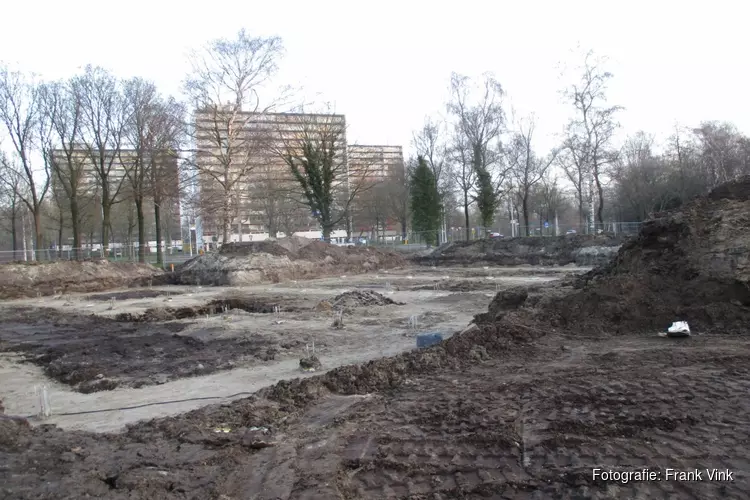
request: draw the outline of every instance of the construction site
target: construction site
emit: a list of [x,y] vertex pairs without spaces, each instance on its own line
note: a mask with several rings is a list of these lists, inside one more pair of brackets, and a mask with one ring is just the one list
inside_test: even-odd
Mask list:
[[[647,220],[635,236],[605,234],[491,239],[454,243],[412,252],[366,247],[343,247],[298,237],[227,244],[166,271],[144,264],[92,260],[2,264],[0,279],[0,499],[342,499],[745,498],[750,490],[749,409],[750,349],[745,338],[750,324],[750,177],[719,186],[677,209]],[[677,338],[664,334],[675,321],[689,323],[690,333]],[[680,481],[673,474],[702,470],[702,480]],[[730,474],[711,481],[713,470]]]

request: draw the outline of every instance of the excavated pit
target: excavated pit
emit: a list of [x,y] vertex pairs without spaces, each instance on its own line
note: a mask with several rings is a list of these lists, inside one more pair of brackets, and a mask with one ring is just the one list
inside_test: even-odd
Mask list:
[[279,311],[292,312],[297,310],[296,306],[291,306],[282,301],[274,302],[259,299],[243,298],[222,298],[213,300],[202,306],[172,308],[168,307],[158,308],[151,308],[142,313],[120,313],[115,316],[115,321],[126,322],[158,322],[205,317],[240,310],[248,313],[269,314]]
[[136,289],[120,292],[115,292],[98,294],[86,296],[83,300],[98,301],[108,301],[114,299],[115,301],[137,299],[154,298],[176,296],[181,295],[185,292],[179,291],[171,291],[142,289]]

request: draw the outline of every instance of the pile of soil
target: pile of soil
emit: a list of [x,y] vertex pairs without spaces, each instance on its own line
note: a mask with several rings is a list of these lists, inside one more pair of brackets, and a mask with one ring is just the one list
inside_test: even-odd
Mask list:
[[403,305],[374,291],[368,290],[355,290],[342,293],[333,298],[328,301],[334,309],[352,308],[373,306],[398,305]]
[[302,248],[316,240],[308,238],[297,236],[291,235],[293,236],[277,239],[276,242],[277,244],[285,248],[291,252],[295,254],[301,250]]
[[316,240],[312,240],[306,244],[291,242],[276,242],[270,241],[234,243],[225,245],[219,252],[202,255],[189,261],[179,269],[176,279],[179,284],[205,284],[237,286],[269,282],[276,283],[288,280],[307,279],[349,273],[353,274],[403,266],[407,263],[399,254],[369,247],[340,247]]
[[167,307],[146,309],[142,314],[122,313],[116,315],[115,320],[119,322],[160,322],[174,320],[187,319],[212,315],[221,314],[225,311],[242,310],[246,312],[266,314],[274,313],[276,307],[282,307],[285,312],[295,311],[296,307],[287,305],[283,299],[276,301],[257,300],[252,298],[236,297],[231,297],[213,300],[204,305],[191,307],[189,306],[174,308]]
[[0,266],[0,299],[9,299],[27,297],[36,297],[38,293],[45,295],[60,293],[89,292],[101,291],[113,288],[144,284],[165,274],[151,265],[101,260],[98,261],[77,261],[37,262],[4,264]]
[[521,237],[505,239],[487,239],[464,242],[453,242],[442,245],[427,255],[415,257],[415,262],[425,265],[476,265],[484,263],[507,266],[532,265],[567,265],[572,263],[587,266],[600,265],[609,261],[616,253],[625,238],[611,234],[589,235],[579,235],[575,234],[556,237]]
[[218,253],[222,255],[239,256],[246,256],[258,253],[263,253],[276,256],[289,256],[292,252],[283,246],[271,240],[251,242],[232,242],[221,246]]
[[[515,300],[509,307],[517,307],[523,302],[523,309],[516,316],[583,333],[624,334],[663,330],[675,321],[687,321],[693,331],[717,333],[747,333],[750,317],[750,176],[732,183],[718,187],[708,195],[697,198],[677,210],[644,223],[638,236],[625,243],[611,263],[581,276],[576,282],[572,292],[552,294],[532,302]],[[507,300],[498,294],[497,302],[508,308]],[[484,319],[494,322],[494,316]]]

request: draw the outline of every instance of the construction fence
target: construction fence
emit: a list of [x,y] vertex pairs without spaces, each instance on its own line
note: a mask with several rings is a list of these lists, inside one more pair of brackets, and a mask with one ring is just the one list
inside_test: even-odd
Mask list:
[[507,227],[503,230],[496,228],[473,227],[469,229],[468,236],[465,228],[446,228],[432,232],[423,232],[409,231],[405,236],[401,234],[389,234],[366,238],[363,244],[378,246],[391,246],[395,247],[406,245],[414,247],[419,246],[423,247],[457,241],[478,240],[490,238],[509,238],[521,236],[538,237],[548,237],[579,234],[595,234],[632,235],[637,234],[640,229],[641,222],[610,222],[603,224],[581,225],[569,225],[554,227],[542,225],[527,226],[515,225]]
[[[99,248],[76,248],[71,248],[53,249],[55,248],[37,250],[27,249],[0,251],[0,263],[19,262],[44,262],[70,260],[101,260],[105,253]],[[109,248],[106,254],[107,260],[114,262],[138,262],[138,247],[121,244]],[[163,250],[163,259],[165,266],[171,263],[178,264],[186,261],[196,255],[185,251],[181,248],[168,247]],[[148,248],[145,257],[145,262],[153,264],[157,264],[157,254],[155,248]]]

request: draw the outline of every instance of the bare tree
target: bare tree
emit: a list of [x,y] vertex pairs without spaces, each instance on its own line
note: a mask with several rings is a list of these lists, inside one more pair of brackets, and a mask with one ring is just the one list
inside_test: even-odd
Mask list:
[[108,256],[109,251],[112,206],[116,203],[126,177],[124,167],[121,163],[119,154],[124,140],[124,128],[126,124],[126,109],[119,80],[102,68],[87,66],[83,75],[75,77],[75,84],[79,91],[81,110],[82,142],[87,152],[88,161],[97,179],[99,189],[101,206],[101,233],[102,257]]
[[62,190],[67,200],[67,206],[69,210],[73,235],[73,259],[78,258],[78,253],[81,246],[82,192],[85,187],[85,165],[89,162],[81,152],[79,143],[82,132],[82,111],[80,89],[75,80],[46,84],[44,94],[44,111],[50,117],[52,134],[51,138],[53,150],[49,157],[55,180],[53,189]]
[[543,178],[550,166],[554,162],[558,151],[554,151],[545,159],[537,157],[533,147],[533,137],[535,129],[535,123],[532,116],[525,125],[521,121],[518,125],[518,130],[514,133],[506,154],[511,174],[515,182],[518,195],[521,202],[522,213],[526,230],[526,236],[530,236],[529,199],[533,189]]
[[[422,128],[417,132],[413,134],[412,142],[418,156],[423,157],[431,169],[436,181],[442,209],[441,214],[441,224],[445,220],[447,200],[453,190],[455,177],[449,161],[449,150],[446,142],[447,136],[444,123],[427,118]],[[405,239],[405,224],[408,219],[407,208],[409,202],[405,202],[400,206],[404,209],[399,211],[403,216],[404,225],[403,230]],[[470,172],[466,172],[466,176],[461,176],[461,179],[474,180]],[[463,184],[469,185],[469,181]],[[406,186],[409,183],[405,181]]]
[[145,216],[144,209],[150,177],[150,164],[149,157],[153,152],[151,146],[154,132],[152,124],[157,107],[158,94],[155,85],[140,78],[134,78],[124,83],[123,93],[126,121],[123,131],[124,136],[123,145],[129,147],[118,151],[120,162],[125,168],[125,173],[129,183],[129,188],[136,210],[135,216],[138,229],[138,262],[145,262],[147,242],[145,231]]
[[591,51],[586,54],[579,82],[572,85],[565,93],[576,109],[577,116],[568,125],[568,147],[576,149],[577,160],[583,163],[591,177],[592,186],[596,189],[598,198],[597,217],[599,223],[603,225],[604,189],[604,168],[611,163],[614,157],[611,143],[618,125],[614,116],[623,108],[619,106],[606,106],[607,81],[614,75],[601,69],[601,63]]
[[385,191],[388,213],[400,224],[402,239],[406,241],[407,235],[408,222],[410,218],[410,202],[409,183],[410,175],[405,164],[392,166],[386,182]]
[[185,82],[185,88],[196,107],[195,139],[197,148],[196,167],[201,177],[212,184],[213,193],[204,193],[214,197],[213,201],[221,213],[223,243],[229,241],[234,213],[233,208],[239,205],[238,194],[239,184],[256,165],[255,158],[263,141],[249,124],[259,114],[267,113],[272,106],[262,107],[258,91],[276,73],[279,60],[283,53],[282,42],[279,37],[263,38],[250,36],[242,29],[234,40],[220,39],[211,41],[201,50],[191,54],[192,73]]
[[551,221],[554,217],[555,221],[562,210],[567,206],[565,195],[559,186],[557,177],[550,175],[551,170],[548,169],[544,176],[543,176],[539,185],[539,189],[541,201],[540,214],[544,214],[544,220]]
[[580,145],[576,136],[568,136],[563,143],[563,147],[557,159],[557,162],[574,188],[577,205],[579,221],[579,227],[585,226],[585,210],[584,205],[587,194],[586,187],[586,183],[590,176],[590,171],[589,166],[584,157],[585,153],[585,148]]
[[174,187],[176,171],[176,152],[182,127],[182,108],[173,101],[164,99],[158,92],[155,84],[136,78],[125,83],[124,93],[127,121],[124,131],[128,150],[120,149],[120,163],[125,166],[131,195],[135,204],[139,246],[139,261],[144,263],[147,243],[144,206],[148,198],[154,198],[155,220],[157,235],[157,261],[161,264],[161,218],[160,205],[167,190]]
[[[162,233],[162,209],[174,207],[179,200],[181,190],[179,160],[179,153],[186,138],[185,117],[186,112],[183,104],[171,97],[158,100],[151,116],[151,133],[148,137],[147,143],[150,179],[149,192],[152,198],[154,207],[155,236],[157,252],[157,264],[163,264]],[[165,221],[169,222],[176,214],[171,210],[167,210]]]
[[[18,168],[18,184],[8,184],[32,214],[34,222],[34,245],[37,250],[43,246],[42,212],[44,208],[43,204],[50,185],[50,171],[47,154],[44,144],[49,134],[49,121],[42,108],[42,94],[38,83],[19,72],[9,70],[7,66],[0,66],[0,120],[6,131],[18,161],[6,163],[9,168]],[[8,178],[4,176],[4,183],[8,183]]]
[[1,218],[4,227],[11,235],[11,241],[13,253],[13,259],[17,261],[18,241],[19,219],[22,212],[22,202],[15,187],[20,184],[20,176],[18,170],[11,165],[10,161],[4,152],[0,150],[0,175],[7,182],[0,183],[0,201],[5,216]]
[[[484,75],[483,82],[477,99],[473,100],[469,78],[454,73],[451,78],[451,100],[448,105],[448,111],[454,118],[454,137],[453,144],[454,157],[459,164],[455,178],[463,196],[467,240],[470,234],[469,207],[472,203],[470,194],[479,180],[483,183],[479,193],[482,198],[491,193],[490,199],[483,201],[484,212],[492,211],[496,208],[497,194],[507,172],[499,169],[492,177],[492,170],[499,164],[500,154],[498,146],[505,120],[505,116],[502,106],[503,91],[501,85],[489,74]],[[490,214],[483,213],[483,220]]]

